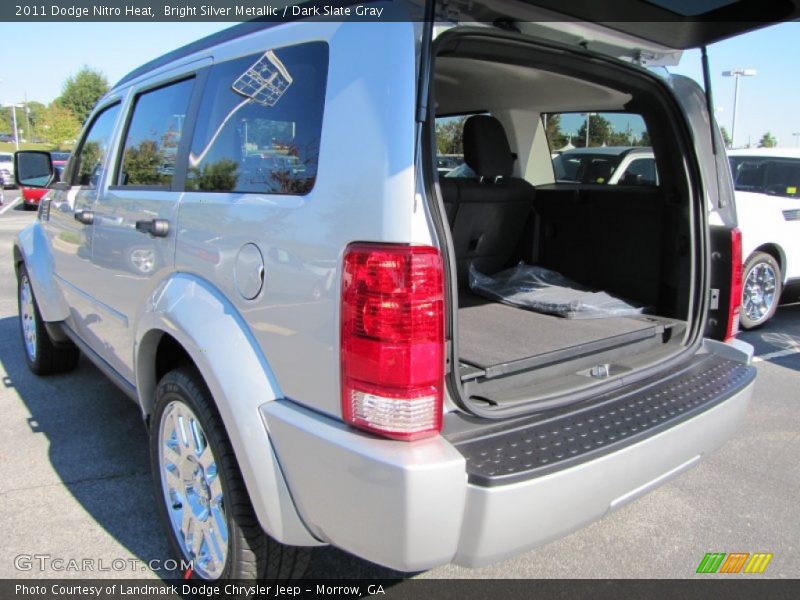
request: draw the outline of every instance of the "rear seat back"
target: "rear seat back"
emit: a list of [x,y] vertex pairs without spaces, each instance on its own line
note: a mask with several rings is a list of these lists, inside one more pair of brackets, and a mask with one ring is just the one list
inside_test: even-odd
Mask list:
[[582,284],[651,306],[658,306],[662,279],[662,256],[675,256],[674,249],[664,250],[664,242],[678,243],[664,239],[665,219],[665,201],[663,193],[657,188],[647,189],[618,186],[585,186],[564,184],[539,186],[534,206],[539,222],[540,235],[537,240],[537,262],[542,266],[556,271]]
[[498,119],[485,115],[476,115],[467,120],[464,127],[464,148],[465,162],[476,174],[476,178],[442,178],[441,190],[451,229],[457,263],[459,288],[468,287],[468,271],[471,263],[480,272],[491,274],[509,266],[513,260],[516,248],[532,209],[534,187],[522,179],[511,177],[514,159],[504,130]]

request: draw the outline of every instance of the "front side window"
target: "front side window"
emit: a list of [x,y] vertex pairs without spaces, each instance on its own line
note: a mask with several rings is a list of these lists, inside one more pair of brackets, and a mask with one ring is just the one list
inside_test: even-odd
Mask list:
[[178,150],[193,86],[194,79],[188,79],[141,94],[136,100],[131,120],[126,135],[120,169],[117,178],[117,185],[128,186],[147,186],[170,187],[175,170]]
[[265,193],[302,195],[310,192],[316,181],[328,63],[328,46],[321,41],[268,51],[219,64],[212,68],[207,81],[192,142],[187,175],[187,190],[213,192]]
[[116,104],[101,112],[94,120],[86,134],[76,155],[76,164],[70,184],[74,186],[79,186],[91,189],[97,188],[102,177],[103,171],[114,127],[118,116],[120,105]]

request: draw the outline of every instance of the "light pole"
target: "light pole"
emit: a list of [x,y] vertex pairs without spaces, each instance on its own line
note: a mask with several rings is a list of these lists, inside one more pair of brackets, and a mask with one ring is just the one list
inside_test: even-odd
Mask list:
[[12,111],[13,128],[13,132],[15,144],[15,149],[19,151],[19,137],[17,123],[16,112],[16,108],[21,108],[24,106],[21,104],[8,104],[3,106],[3,108],[10,108]]
[[585,147],[589,147],[590,129],[590,117],[595,115],[598,113],[591,113],[591,112],[585,114],[586,118],[586,123],[585,121],[586,128]]
[[748,69],[738,68],[722,72],[723,76],[735,78],[735,93],[733,109],[731,132],[731,146],[735,148],[735,135],[739,94],[739,81],[740,77],[749,76],[756,76],[758,72],[754,69]]
[[800,132],[796,132],[792,133],[792,136],[796,138],[797,142],[797,146],[800,147]]

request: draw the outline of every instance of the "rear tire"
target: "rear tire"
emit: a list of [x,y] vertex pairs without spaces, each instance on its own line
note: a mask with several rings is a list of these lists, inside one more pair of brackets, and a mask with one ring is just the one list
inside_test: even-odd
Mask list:
[[193,577],[206,580],[229,579],[250,580],[299,578],[305,573],[311,554],[311,548],[286,546],[270,538],[261,528],[249,497],[229,439],[206,385],[195,369],[186,367],[170,371],[159,381],[150,428],[151,461],[159,516],[166,530],[173,553],[183,561],[194,561]]
[[73,346],[56,346],[51,339],[45,327],[34,295],[29,276],[24,264],[20,264],[18,278],[18,309],[20,328],[27,365],[32,372],[38,375],[46,375],[66,372],[75,368],[79,359],[79,350]]
[[743,294],[740,321],[742,328],[746,330],[760,327],[773,317],[777,309],[782,291],[782,277],[780,267],[776,259],[769,254],[762,252],[754,252],[745,263],[743,271]]

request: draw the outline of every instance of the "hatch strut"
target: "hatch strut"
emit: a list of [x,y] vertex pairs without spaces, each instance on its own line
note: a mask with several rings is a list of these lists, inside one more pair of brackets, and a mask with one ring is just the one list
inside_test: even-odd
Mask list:
[[[715,171],[717,175],[717,180],[719,183],[719,162],[716,157],[719,153],[717,133],[715,129],[716,124],[711,80],[711,76],[707,48],[704,44],[701,49],[702,66],[707,108],[709,116],[709,123],[712,151],[714,157]],[[717,193],[717,203],[719,208],[725,207],[725,201],[722,194]]]
[[710,116],[709,122],[711,130],[712,151],[714,155],[718,155],[718,150],[716,142],[716,133],[713,128],[715,123],[714,116],[714,112],[712,88],[710,70],[707,49],[705,45],[701,47],[704,84],[706,95],[707,108]]

